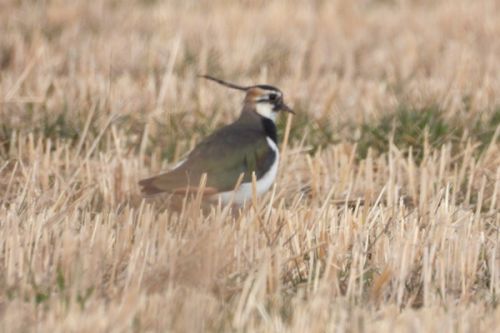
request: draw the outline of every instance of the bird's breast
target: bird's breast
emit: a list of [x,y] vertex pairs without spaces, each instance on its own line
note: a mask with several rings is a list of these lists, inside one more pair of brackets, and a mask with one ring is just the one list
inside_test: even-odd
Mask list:
[[[260,177],[256,181],[256,195],[262,195],[270,189],[276,178],[279,164],[279,151],[275,142],[270,137],[266,137],[267,142],[275,155],[274,160],[269,169]],[[248,200],[252,198],[252,182],[247,182],[242,184],[235,190],[223,192],[217,194],[212,197],[213,200],[221,200],[222,204],[227,204],[231,202],[238,205],[243,205]]]

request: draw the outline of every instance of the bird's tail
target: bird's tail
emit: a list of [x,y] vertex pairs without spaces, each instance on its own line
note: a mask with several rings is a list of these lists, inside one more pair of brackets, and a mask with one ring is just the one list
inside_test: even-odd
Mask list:
[[166,192],[179,195],[179,194],[194,193],[201,191],[203,195],[211,195],[219,192],[215,187],[206,186],[206,177],[202,178],[195,182],[195,186],[189,184],[191,183],[175,171],[138,181],[143,195],[148,196]]
[[155,183],[156,177],[153,177],[145,179],[139,181],[139,185],[141,186],[141,193],[147,196],[158,194],[166,191],[159,188],[155,185]]

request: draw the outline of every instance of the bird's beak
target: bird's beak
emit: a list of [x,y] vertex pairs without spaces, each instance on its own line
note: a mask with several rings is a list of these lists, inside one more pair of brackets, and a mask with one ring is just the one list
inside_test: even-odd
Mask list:
[[290,113],[295,114],[295,113],[290,107],[283,103],[280,106],[280,111],[284,111]]

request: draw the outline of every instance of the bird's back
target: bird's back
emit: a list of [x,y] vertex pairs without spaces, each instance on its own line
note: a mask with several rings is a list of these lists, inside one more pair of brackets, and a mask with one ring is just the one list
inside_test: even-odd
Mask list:
[[266,170],[272,165],[276,158],[276,154],[268,145],[265,133],[261,126],[248,126],[250,122],[255,121],[252,117],[242,116],[237,121],[218,130],[200,142],[189,154],[186,160],[175,169],[163,174],[140,181],[143,193],[150,195],[163,192],[178,193],[183,193],[197,190],[203,174],[207,173],[207,181],[205,190],[207,194],[222,192],[232,190],[241,174],[244,174],[243,181],[251,181],[251,172],[255,171],[258,179],[261,175],[260,170]]

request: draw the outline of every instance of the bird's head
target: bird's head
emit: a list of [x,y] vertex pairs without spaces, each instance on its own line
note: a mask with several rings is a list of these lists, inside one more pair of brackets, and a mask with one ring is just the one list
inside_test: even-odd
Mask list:
[[206,75],[203,76],[203,78],[214,81],[220,84],[233,89],[241,90],[246,92],[244,103],[251,108],[261,116],[275,121],[277,113],[283,111],[295,114],[293,110],[284,103],[283,94],[277,87],[266,85],[241,86],[231,83]]

